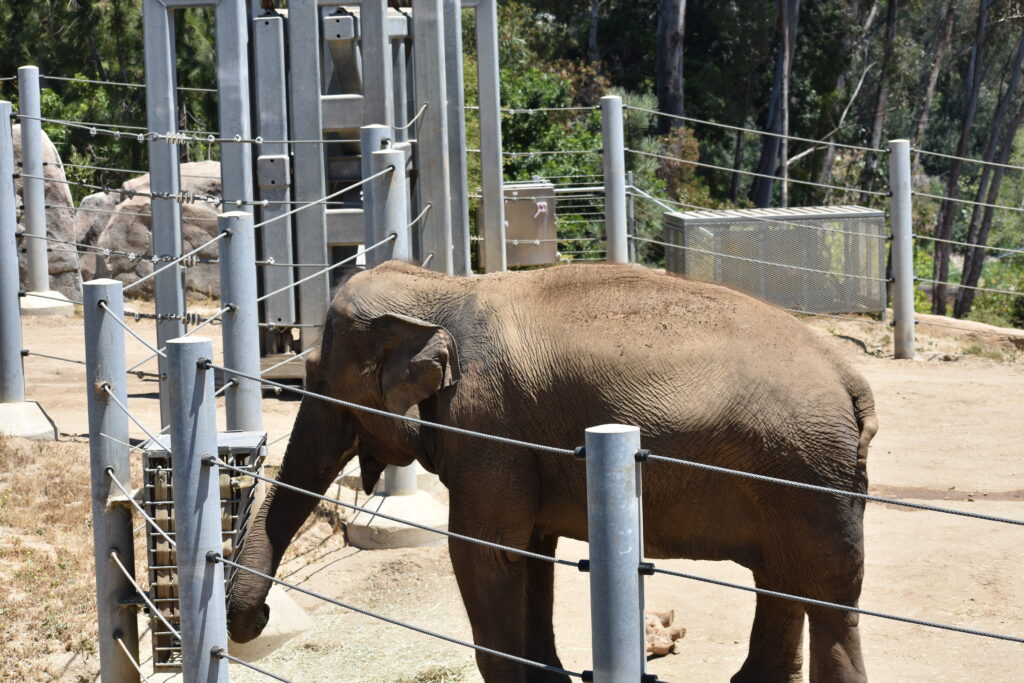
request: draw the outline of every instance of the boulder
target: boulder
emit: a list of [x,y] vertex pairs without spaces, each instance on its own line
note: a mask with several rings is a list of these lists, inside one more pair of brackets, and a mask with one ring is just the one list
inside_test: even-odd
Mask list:
[[[112,193],[97,192],[82,199],[76,211],[74,225],[75,241],[86,245],[97,245],[100,236],[113,216],[109,212],[115,210],[120,196]],[[92,249],[80,249],[80,268],[83,281],[87,281],[101,277],[109,277],[104,259]]]
[[[110,216],[96,238],[95,244],[102,248],[146,255],[152,254],[151,239],[151,203],[149,197],[136,196],[117,203],[114,210],[122,213]],[[220,211],[220,206],[197,201],[181,205],[182,229],[182,251],[188,251],[213,237],[217,232],[216,218]],[[199,195],[220,197],[221,191],[219,162],[206,161],[181,164],[181,190]],[[149,259],[132,259],[115,253],[97,258],[96,271],[104,267],[109,276],[129,284],[151,273],[155,266]],[[187,290],[192,293],[212,297],[219,297],[218,265],[201,263],[187,269],[185,281]],[[123,189],[138,192],[150,192],[149,173],[129,180],[122,185]],[[218,248],[215,244],[199,253],[201,259],[217,258]],[[139,295],[150,296],[153,292],[152,281],[148,281],[133,292]]]
[[[74,246],[56,243],[48,243],[48,267],[50,278],[50,289],[58,291],[73,300],[80,300],[82,296],[78,251]],[[66,208],[46,208],[46,235],[59,240],[75,241],[74,220],[74,210]],[[44,131],[43,135],[43,176],[56,181],[66,180],[62,163],[56,148]],[[70,188],[62,182],[45,182],[44,201],[48,207],[73,207],[73,202]],[[21,125],[13,125],[14,156],[16,165],[22,161],[21,140]],[[22,288],[26,286],[26,279],[24,244],[29,238],[21,238],[19,246],[19,268]],[[16,181],[17,204],[23,205],[23,181],[19,177]],[[19,231],[24,231],[24,223],[22,219],[17,227]]]
[[647,654],[654,656],[664,656],[678,651],[678,641],[686,636],[686,628],[679,626],[671,626],[674,619],[674,610],[667,611],[644,611],[646,650]]

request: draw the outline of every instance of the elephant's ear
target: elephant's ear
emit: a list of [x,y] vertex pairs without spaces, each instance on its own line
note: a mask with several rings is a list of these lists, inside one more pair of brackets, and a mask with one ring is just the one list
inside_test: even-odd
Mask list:
[[457,382],[460,374],[456,344],[451,334],[442,327],[419,319],[397,314],[386,314],[374,320],[371,333],[380,334],[381,350],[379,359],[381,389],[386,409],[393,413],[403,414],[411,407],[432,396]]

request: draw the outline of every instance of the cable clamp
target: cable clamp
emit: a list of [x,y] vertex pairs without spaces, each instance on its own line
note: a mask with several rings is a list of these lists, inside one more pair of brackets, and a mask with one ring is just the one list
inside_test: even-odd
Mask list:
[[89,134],[93,137],[97,136],[98,132],[97,128],[93,127],[92,126],[89,130]]
[[586,446],[579,446],[574,449],[573,456],[576,459],[581,460],[585,460],[586,456]]
[[645,673],[641,675],[640,683],[658,683],[658,678],[656,674]]
[[30,355],[30,351],[27,349],[21,349],[20,353],[22,357],[27,357]]
[[655,567],[654,563],[650,562],[643,562],[641,561],[638,565],[638,574],[644,576],[651,576],[655,574]]
[[257,145],[261,145],[263,144],[263,140],[262,136],[258,136],[254,139],[253,143]]
[[594,679],[594,672],[590,670],[586,670],[581,673],[581,681],[584,683],[593,683]]
[[196,364],[198,369],[205,370],[209,370],[212,368],[213,364],[211,359],[203,358],[198,359]]
[[589,573],[590,569],[590,559],[581,559],[577,564],[577,568],[580,573]]
[[635,454],[635,458],[636,462],[640,463],[644,463],[649,462],[651,454],[651,450],[640,448]]
[[205,556],[208,563],[214,564],[219,562],[222,558],[219,552],[213,551],[208,551]]

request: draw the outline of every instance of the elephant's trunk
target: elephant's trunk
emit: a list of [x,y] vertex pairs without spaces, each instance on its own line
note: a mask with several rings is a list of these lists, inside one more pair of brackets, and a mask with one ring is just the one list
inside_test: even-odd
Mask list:
[[[277,480],[307,490],[322,494],[327,490],[341,468],[354,454],[354,432],[351,421],[336,409],[312,398],[303,398]],[[272,486],[254,519],[246,537],[238,564],[271,576],[275,574],[285,551],[295,534],[319,502],[314,498],[288,489]],[[234,578],[228,610],[228,630],[233,641],[241,643],[250,641],[261,633],[269,618],[269,608],[264,602],[273,582],[239,568]]]

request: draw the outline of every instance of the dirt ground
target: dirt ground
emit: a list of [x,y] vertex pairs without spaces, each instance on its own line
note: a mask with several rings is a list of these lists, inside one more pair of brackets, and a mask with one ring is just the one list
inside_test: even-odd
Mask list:
[[[888,326],[826,319],[808,320],[867,377],[875,393],[881,429],[872,446],[869,467],[872,493],[1020,519],[1024,516],[1024,357],[1008,343],[921,324],[918,330],[919,361],[894,361]],[[0,680],[94,680],[97,667],[92,601],[91,533],[88,524],[88,455],[83,366],[30,357],[25,361],[29,399],[39,400],[61,431],[63,444],[36,445],[12,439],[0,440],[0,609]],[[1024,580],[1020,579],[1022,529],[1018,527],[870,503],[866,515],[867,569],[861,605],[869,609],[1024,637]],[[471,638],[444,546],[394,551],[360,551],[345,545],[343,532],[328,514],[320,514],[308,527],[278,574],[306,588],[458,638]],[[470,651],[293,593],[293,600],[311,612],[311,627],[257,662],[262,667],[295,681],[479,681]],[[728,680],[744,659],[755,599],[751,594],[665,576],[646,579],[647,607],[673,610],[688,632],[677,654],[650,661],[648,669],[662,680]],[[875,681],[1024,681],[1022,645],[863,617],[861,627],[868,672]],[[589,599],[587,576],[560,566],[556,570],[555,630],[564,666],[577,671],[590,668]],[[25,320],[25,348],[74,359],[83,359],[81,318]],[[130,379],[130,407],[151,430],[160,427],[155,380]],[[658,566],[751,585],[749,572],[728,563],[661,561]],[[298,402],[269,396],[264,402],[264,423],[271,440],[288,433]],[[586,544],[562,541],[557,554],[572,561],[586,556]],[[231,666],[233,681],[267,680],[260,675]],[[129,338],[129,363],[144,359],[148,351]],[[153,328],[144,321],[132,326],[151,339]],[[271,460],[279,459],[286,441],[271,446]],[[133,438],[144,437],[133,425]]]

